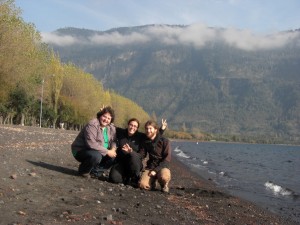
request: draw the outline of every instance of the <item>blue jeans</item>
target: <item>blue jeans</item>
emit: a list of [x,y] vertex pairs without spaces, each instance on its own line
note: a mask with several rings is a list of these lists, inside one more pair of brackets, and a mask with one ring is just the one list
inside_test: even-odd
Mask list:
[[85,174],[90,173],[90,171],[100,163],[104,157],[102,156],[100,152],[96,150],[91,149],[89,150],[82,150],[76,153],[75,159],[81,163],[79,166],[78,170],[79,174]]

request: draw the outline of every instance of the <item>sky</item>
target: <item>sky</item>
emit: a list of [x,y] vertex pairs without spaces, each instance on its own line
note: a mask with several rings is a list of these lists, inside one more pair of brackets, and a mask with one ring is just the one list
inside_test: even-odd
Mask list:
[[[300,41],[299,32],[281,34],[281,31],[300,29],[300,0],[15,0],[16,6],[20,8],[22,12],[21,16],[25,22],[33,23],[38,31],[40,31],[44,42],[60,45],[85,44],[114,45],[141,43],[156,40],[170,45],[187,44],[200,48],[212,41],[223,41],[232,46],[248,51],[263,49],[279,48],[295,40],[300,47]],[[142,33],[133,32],[129,34],[123,35],[117,32],[93,35],[86,40],[79,40],[74,37],[57,35],[54,31],[60,28],[71,27],[89,29],[99,31],[105,31],[113,28],[138,26],[150,24],[163,25],[189,25],[185,27],[155,26],[149,27]],[[227,29],[213,29],[211,27]]]
[[249,30],[253,32],[268,33],[300,28],[300,0],[15,0],[15,5],[22,9],[22,18],[27,22],[33,23],[39,32],[50,32],[60,28],[70,27],[90,29],[100,31],[104,31],[112,28],[136,26],[151,24],[188,25],[200,23],[210,27],[217,27],[243,29]]

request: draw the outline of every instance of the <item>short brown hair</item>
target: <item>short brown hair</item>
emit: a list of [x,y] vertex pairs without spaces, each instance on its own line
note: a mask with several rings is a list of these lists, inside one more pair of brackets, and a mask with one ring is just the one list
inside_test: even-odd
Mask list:
[[97,117],[98,119],[103,115],[107,113],[109,113],[111,116],[111,123],[112,123],[114,122],[115,114],[113,109],[109,106],[105,107],[100,111],[97,113]]
[[151,126],[158,130],[159,128],[159,127],[157,123],[157,122],[150,120],[148,120],[145,124],[145,130],[146,128],[146,127]]

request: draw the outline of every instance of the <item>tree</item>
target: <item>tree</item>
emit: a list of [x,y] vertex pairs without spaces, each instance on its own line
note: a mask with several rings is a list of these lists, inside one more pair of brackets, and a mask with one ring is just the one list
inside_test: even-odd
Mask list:
[[[72,64],[62,64],[58,54],[56,54],[41,42],[41,36],[35,29],[34,25],[25,23],[20,16],[20,10],[15,7],[13,0],[0,0],[0,123],[16,123],[34,125],[39,114],[42,113],[43,122],[43,126],[51,126],[56,127],[59,122],[67,122],[69,127],[78,127],[83,125],[97,113],[102,105],[113,105],[120,116],[120,123],[128,119],[130,115],[139,116],[143,119],[147,117],[147,113],[141,108],[128,99],[120,96],[108,90],[104,90],[102,83],[93,77]],[[41,111],[41,105],[44,109]],[[130,113],[126,113],[128,109]]]
[[12,123],[12,119],[14,119],[14,123],[18,124],[25,125],[26,119],[29,113],[33,111],[34,99],[32,96],[28,95],[24,88],[20,87],[22,86],[18,86],[11,92],[10,92],[7,104],[7,108],[11,109],[10,110],[10,114],[9,112],[8,117],[6,120],[10,120],[10,123]]

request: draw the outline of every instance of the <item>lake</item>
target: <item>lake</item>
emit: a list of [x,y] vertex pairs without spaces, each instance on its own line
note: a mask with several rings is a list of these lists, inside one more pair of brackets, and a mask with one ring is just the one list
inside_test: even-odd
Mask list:
[[191,142],[171,141],[173,154],[193,171],[197,173],[202,177],[213,180],[217,186],[225,190],[231,194],[253,202],[258,205],[273,212],[300,222],[300,146],[278,145],[254,144],[226,143],[214,142]]

